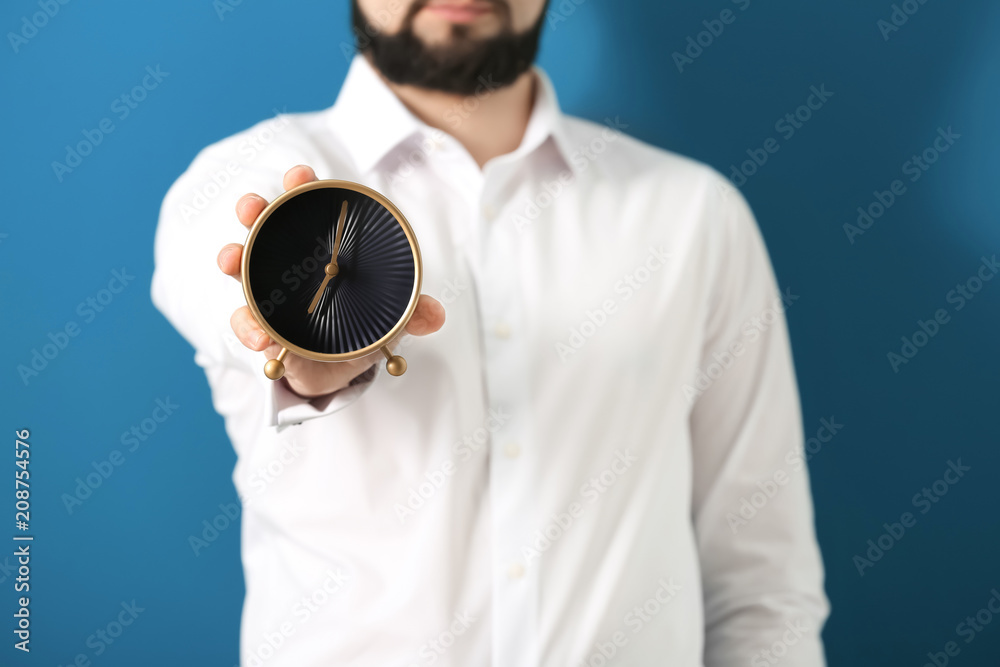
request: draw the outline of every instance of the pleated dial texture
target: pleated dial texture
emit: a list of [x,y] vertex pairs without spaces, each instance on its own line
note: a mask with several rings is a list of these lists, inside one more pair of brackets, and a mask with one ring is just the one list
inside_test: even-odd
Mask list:
[[[402,226],[387,208],[364,193],[331,187],[308,190],[291,198],[272,211],[259,229],[248,258],[248,275],[254,300],[266,322],[289,343],[314,353],[343,354],[355,352],[375,343],[387,335],[405,314],[413,292],[416,269],[414,253]],[[347,210],[337,261],[339,273],[329,281],[313,313],[307,312],[310,303],[324,280],[326,266],[331,260],[341,206],[346,200]]]

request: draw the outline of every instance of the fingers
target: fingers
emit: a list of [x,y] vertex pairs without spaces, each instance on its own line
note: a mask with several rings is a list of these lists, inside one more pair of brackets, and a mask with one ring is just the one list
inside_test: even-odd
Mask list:
[[224,246],[217,257],[217,263],[222,272],[239,280],[240,278],[241,264],[243,245],[234,243]]
[[270,337],[259,327],[248,306],[243,306],[236,310],[231,317],[231,326],[238,340],[249,349],[256,351],[264,351],[270,343]]
[[436,299],[425,294],[421,294],[413,314],[405,328],[406,333],[417,336],[422,336],[434,333],[441,329],[445,321],[445,311],[443,305]]
[[256,194],[251,193],[245,195],[238,200],[236,206],[236,211],[238,219],[244,226],[250,228],[268,203],[264,198]]
[[[254,193],[249,193],[237,200],[236,209],[238,219],[246,227],[251,227],[268,203],[266,199]],[[303,165],[297,165],[285,173],[283,180],[283,186],[286,191],[303,184],[316,180],[316,176],[313,168]]]
[[286,191],[303,184],[316,180],[316,176],[314,171],[311,167],[304,165],[299,165],[292,168],[284,175],[283,182],[283,186]]

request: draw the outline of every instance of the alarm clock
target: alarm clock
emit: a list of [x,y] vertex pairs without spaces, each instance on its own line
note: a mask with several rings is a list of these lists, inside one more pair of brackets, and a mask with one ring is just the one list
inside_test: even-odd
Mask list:
[[288,190],[266,206],[249,230],[242,257],[241,278],[247,304],[263,330],[283,348],[276,358],[265,362],[265,377],[275,381],[284,375],[283,359],[289,353],[320,362],[341,362],[359,358],[381,349],[388,373],[396,377],[406,372],[406,360],[390,351],[388,345],[403,330],[415,310],[420,291],[422,270],[419,248],[413,230],[401,212],[385,196],[363,185],[343,180],[317,180]]

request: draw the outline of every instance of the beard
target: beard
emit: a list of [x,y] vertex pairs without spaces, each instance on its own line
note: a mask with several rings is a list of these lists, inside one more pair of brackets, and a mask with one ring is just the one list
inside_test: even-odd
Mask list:
[[497,88],[508,86],[530,68],[535,59],[546,14],[544,8],[535,24],[522,33],[515,33],[511,26],[510,8],[505,0],[491,0],[503,26],[499,34],[486,38],[472,37],[466,25],[452,25],[450,43],[428,47],[412,30],[415,15],[427,4],[428,0],[416,0],[408,9],[401,28],[396,34],[389,35],[379,32],[363,13],[356,0],[352,0],[352,20],[355,36],[359,41],[358,50],[370,58],[373,64],[390,82],[460,95],[473,95],[485,85]]

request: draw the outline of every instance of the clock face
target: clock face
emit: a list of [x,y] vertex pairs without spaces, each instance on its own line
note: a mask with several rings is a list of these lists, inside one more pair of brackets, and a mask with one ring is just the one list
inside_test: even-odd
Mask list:
[[248,300],[252,300],[260,317],[277,335],[279,342],[304,356],[327,355],[349,355],[384,341],[412,312],[419,288],[419,257],[415,239],[401,214],[383,197],[363,186],[339,181],[318,181],[291,192],[290,198],[274,200],[255,225],[247,244],[243,279]]

